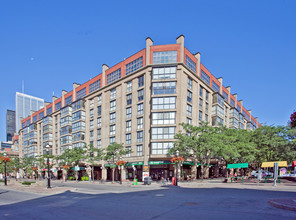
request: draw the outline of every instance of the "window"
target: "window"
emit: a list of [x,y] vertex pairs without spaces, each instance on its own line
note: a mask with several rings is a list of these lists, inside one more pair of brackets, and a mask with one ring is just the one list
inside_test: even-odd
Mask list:
[[210,92],[206,91],[206,100],[209,101],[209,93]]
[[168,154],[168,150],[174,147],[174,146],[173,142],[160,142],[156,143],[151,143],[151,154]]
[[131,155],[131,147],[129,146],[127,147],[126,148],[127,152],[126,157],[130,157]]
[[138,76],[138,87],[140,87],[144,86],[144,76],[140,76],[139,78]]
[[138,142],[143,142],[143,131],[138,131],[137,134],[137,142],[140,143]]
[[237,106],[237,110],[240,112],[241,112],[241,108],[238,104]]
[[187,116],[192,116],[192,106],[188,104],[187,105]]
[[116,109],[116,100],[114,100],[110,102],[110,111],[115,111]]
[[152,98],[152,108],[153,110],[168,109],[175,109],[176,107],[176,97],[159,97],[155,98]]
[[127,121],[126,122],[126,132],[130,132],[131,131],[131,127],[132,125],[131,120]]
[[101,85],[101,80],[98,80],[93,83],[89,85],[89,93],[91,93],[99,89],[100,89]]
[[203,88],[204,87],[200,86],[199,94],[202,98],[203,94]]
[[126,96],[127,98],[127,105],[131,105],[132,103],[132,94],[130,94]]
[[97,148],[99,148],[100,150],[101,146],[101,140],[97,140]]
[[115,99],[116,97],[116,88],[115,88],[111,90],[110,93],[110,99]]
[[205,112],[208,113],[209,108],[209,104],[207,103],[205,103]]
[[200,98],[199,101],[199,109],[202,109],[203,107],[203,99]]
[[107,75],[107,84],[109,84],[115,81],[116,80],[120,79],[121,77],[121,68],[118,69],[111,73]]
[[72,122],[78,120],[84,120],[85,118],[85,112],[83,111],[78,111],[72,114]]
[[152,113],[152,123],[153,125],[166,124],[175,124],[176,113],[174,112],[163,112],[159,113]]
[[100,116],[97,120],[97,126],[100,127],[101,127],[101,122],[102,124],[101,118]]
[[222,118],[224,118],[224,108],[222,108],[222,107],[218,105],[214,105],[212,108],[212,113],[213,115],[216,114]]
[[137,145],[137,156],[143,156],[143,145]]
[[175,79],[176,77],[176,67],[163,67],[161,68],[153,68],[152,75],[152,79],[156,80],[163,79]]
[[[47,108],[47,115],[51,114],[52,112],[52,107],[48,107],[50,108]],[[29,123],[30,123],[30,122],[29,121]],[[28,123],[27,124],[28,126]]]
[[233,107],[235,107],[235,102],[231,97],[230,101],[230,105]]
[[110,123],[115,123],[116,119],[116,113],[114,112],[110,114]]
[[90,133],[90,139],[93,139],[93,130],[91,130]]
[[77,122],[72,124],[72,132],[80,130],[85,130],[85,122],[81,121],[79,121]]
[[209,115],[205,114],[205,122],[208,122],[208,116]]
[[137,115],[142,115],[143,113],[143,103],[139,104],[138,105],[138,110]]
[[36,114],[33,118],[33,122],[36,122],[37,120],[37,116]]
[[126,118],[131,118],[132,114],[132,108],[130,107],[126,109]]
[[212,116],[212,125],[214,126],[221,125],[219,124],[223,125],[224,124],[224,120],[218,116],[214,116],[213,118]]
[[187,101],[191,103],[192,101],[192,91],[191,93],[188,89],[187,92]]
[[100,139],[101,137],[101,128],[97,129],[97,138]]
[[138,101],[142,101],[144,96],[144,90],[142,89],[138,91]]
[[66,98],[65,99],[65,106],[66,106],[72,103],[72,95]]
[[228,94],[224,91],[223,92],[223,97],[227,102],[228,98]]
[[110,135],[115,135],[115,127],[116,129],[115,125],[110,125]]
[[141,118],[137,118],[137,129],[142,129],[143,127],[143,117],[139,117]]
[[127,134],[126,135],[126,144],[129,145],[131,144],[131,133]]
[[188,87],[191,91],[192,89],[192,79],[188,77],[187,84]]
[[185,65],[191,70],[195,73],[196,73],[196,63],[192,60],[186,55],[185,60]]
[[101,105],[102,101],[102,95],[98,95],[100,96],[97,96],[97,104],[100,105]]
[[101,116],[102,112],[102,107],[100,106],[98,106],[98,116]]
[[61,102],[59,102],[55,104],[55,109],[56,111],[61,109]]
[[212,87],[214,91],[219,92],[220,88],[218,84],[216,84],[213,80],[212,82]]
[[82,89],[76,93],[76,100],[78,100],[84,97],[85,95],[86,97],[86,88],[84,88]]
[[177,61],[177,51],[166,51],[162,52],[153,52],[153,64],[159,64],[172,63],[176,63]]
[[90,120],[90,129],[93,129],[94,125],[94,120]]
[[115,142],[115,137],[111,137],[109,138],[110,144],[111,144]]
[[143,57],[141,57],[127,64],[126,65],[126,75],[127,75],[137,70],[142,67],[143,67]]
[[90,109],[90,118],[93,118],[94,114],[94,109]]
[[175,134],[175,127],[153,127],[152,130],[151,135],[151,139],[173,139]]
[[128,81],[130,82],[127,82],[127,93],[132,92],[132,81]]
[[206,83],[209,85],[210,85],[210,78],[202,69],[201,74],[201,79]]
[[202,121],[202,111],[199,111],[199,121]]
[[38,118],[39,116],[39,120],[43,118],[44,116],[44,112],[40,112]]
[[186,122],[187,120],[187,124],[191,125],[192,123],[192,119],[191,118],[187,118]]
[[81,108],[84,108],[84,101],[82,100],[80,100],[78,101],[74,103],[73,102],[72,109],[74,111],[75,111]]
[[156,95],[163,94],[175,94],[176,92],[176,82],[160,82],[158,83],[153,83],[152,86],[152,94]]

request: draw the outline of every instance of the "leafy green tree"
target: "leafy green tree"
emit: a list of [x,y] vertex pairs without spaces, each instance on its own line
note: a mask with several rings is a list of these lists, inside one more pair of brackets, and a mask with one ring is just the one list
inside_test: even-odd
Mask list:
[[89,144],[89,146],[87,150],[87,154],[88,156],[86,160],[86,162],[88,162],[91,166],[92,180],[94,183],[94,166],[97,165],[97,162],[103,159],[104,156],[103,151],[104,150],[96,148],[91,144]]
[[[66,149],[63,153],[56,158],[59,163],[60,166],[64,165],[79,166],[79,164],[87,158],[86,153],[87,152],[85,149],[81,148],[75,148],[77,147],[70,149]],[[78,180],[78,171],[76,171],[75,179]]]
[[219,133],[221,133],[221,127],[214,127],[210,126],[206,123],[202,122],[200,127],[195,126],[183,123],[181,123],[182,129],[183,127],[184,132],[180,132],[175,135],[175,147],[169,150],[169,154],[175,154],[178,149],[181,155],[186,158],[190,158],[194,161],[199,162],[201,166],[201,177],[203,178],[208,175],[209,169],[210,159],[216,157],[218,153],[220,148]]
[[123,145],[124,144],[119,144],[115,142],[111,144],[106,148],[106,154],[105,152],[104,159],[110,163],[111,163],[112,175],[112,183],[114,183],[114,176],[116,164],[114,163],[117,161],[124,155],[125,155],[132,152],[131,151],[130,149],[125,149]]

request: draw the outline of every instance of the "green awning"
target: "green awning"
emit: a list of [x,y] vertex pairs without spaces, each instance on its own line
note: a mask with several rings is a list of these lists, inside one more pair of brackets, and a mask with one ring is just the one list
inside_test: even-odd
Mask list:
[[108,167],[117,166],[115,164],[104,164],[104,167]]
[[125,167],[126,166],[133,166],[134,164],[134,166],[138,165],[142,165],[145,163],[142,161],[140,162],[130,162],[126,163]]
[[149,163],[147,164],[152,165],[158,165],[171,164],[171,162],[169,161],[149,161]]
[[237,164],[229,164],[227,165],[227,169],[238,168],[248,168],[248,163],[239,163]]
[[191,161],[184,161],[183,164],[186,165],[195,165],[195,163]]

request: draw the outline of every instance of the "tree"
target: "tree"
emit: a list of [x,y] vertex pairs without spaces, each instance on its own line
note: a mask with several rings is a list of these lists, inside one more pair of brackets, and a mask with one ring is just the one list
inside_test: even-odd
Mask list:
[[210,160],[215,157],[219,153],[220,145],[218,136],[221,131],[221,127],[214,127],[210,126],[206,123],[202,122],[200,126],[195,126],[183,123],[179,124],[183,127],[184,132],[180,132],[175,135],[175,147],[169,150],[169,154],[175,154],[178,149],[181,155],[186,158],[190,158],[194,161],[199,162],[201,166],[201,177],[203,178],[208,175]]
[[[85,149],[76,147],[71,149],[66,149],[61,155],[57,157],[58,162],[59,160],[59,164],[60,166],[64,165],[79,166],[79,164],[87,158],[86,154],[86,150]],[[76,173],[75,178],[77,182],[78,179],[78,171],[76,171]]]
[[124,155],[125,155],[132,152],[131,151],[130,149],[125,149],[123,145],[124,144],[119,144],[115,142],[113,142],[106,148],[106,152],[104,158],[109,163],[111,163],[112,175],[112,183],[114,183],[114,178],[115,168],[116,166],[115,161],[117,161]]
[[86,159],[86,163],[87,162],[91,164],[92,181],[94,182],[94,166],[96,165],[97,161],[98,161],[102,160],[104,155],[103,154],[103,150],[101,149],[96,148],[91,144],[89,144],[89,148],[87,150],[87,154],[90,156]]
[[296,112],[293,112],[290,117],[290,124],[292,128],[296,128]]

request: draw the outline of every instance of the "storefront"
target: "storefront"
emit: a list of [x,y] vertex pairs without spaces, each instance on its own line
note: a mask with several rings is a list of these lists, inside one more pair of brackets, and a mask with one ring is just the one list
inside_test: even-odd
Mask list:
[[138,181],[140,181],[142,180],[142,176],[143,166],[144,162],[142,161],[140,162],[130,162],[126,163],[126,179],[132,180],[133,179],[138,179]]
[[171,179],[174,175],[174,164],[173,164],[169,161],[149,161],[150,169],[150,176],[152,179],[153,180],[158,181],[156,180],[161,180],[162,178],[167,179],[167,178]]
[[180,169],[181,167],[181,178],[185,180],[189,180],[189,179],[193,178],[192,173],[192,166],[195,166],[195,163],[190,161],[185,161],[181,164]]

